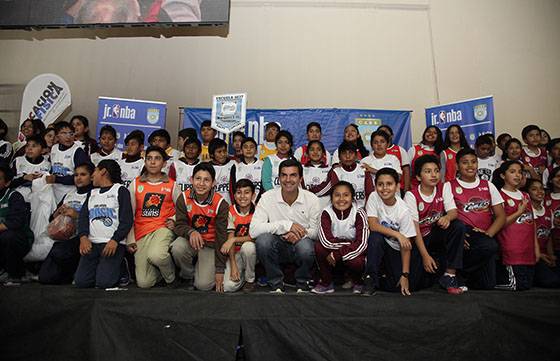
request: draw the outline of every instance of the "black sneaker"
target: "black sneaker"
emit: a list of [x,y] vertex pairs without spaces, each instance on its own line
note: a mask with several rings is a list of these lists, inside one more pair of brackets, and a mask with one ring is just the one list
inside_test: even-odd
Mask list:
[[180,277],[176,276],[174,280],[170,283],[167,283],[166,286],[167,288],[172,289],[177,289],[181,287],[182,283]]
[[309,282],[298,282],[296,285],[297,288],[296,293],[307,293],[311,291],[312,287],[311,287]]
[[194,286],[194,280],[192,279],[188,279],[184,280],[182,284],[183,284],[184,288],[185,289],[189,291],[194,291],[195,287]]
[[446,289],[449,294],[461,294],[464,292],[462,288],[460,288],[456,276],[452,276],[443,274],[440,278],[439,281],[440,286],[445,289]]
[[364,282],[362,291],[362,295],[369,296],[375,295],[377,291],[374,281],[372,277],[368,275],[364,278]]

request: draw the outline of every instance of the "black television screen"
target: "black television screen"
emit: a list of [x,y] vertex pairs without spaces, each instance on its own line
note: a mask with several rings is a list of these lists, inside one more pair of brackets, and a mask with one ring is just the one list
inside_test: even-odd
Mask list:
[[160,24],[175,25],[216,24],[226,24],[229,20],[229,14],[230,0],[0,0],[0,28],[84,27],[104,25],[105,26],[156,25]]

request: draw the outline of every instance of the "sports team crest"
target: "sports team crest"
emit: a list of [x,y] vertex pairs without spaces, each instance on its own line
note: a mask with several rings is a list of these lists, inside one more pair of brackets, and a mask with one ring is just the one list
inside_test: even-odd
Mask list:
[[487,104],[479,104],[475,106],[474,106],[473,110],[474,112],[474,116],[477,121],[482,121],[486,119],[488,114],[487,109]]

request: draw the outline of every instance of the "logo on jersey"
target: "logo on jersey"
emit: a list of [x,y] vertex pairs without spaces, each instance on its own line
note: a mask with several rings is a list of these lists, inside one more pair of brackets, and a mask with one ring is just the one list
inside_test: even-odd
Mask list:
[[101,221],[105,227],[111,227],[115,221],[112,220],[116,219],[116,215],[114,209],[106,207],[105,204],[101,206],[96,206],[89,211],[89,217],[92,222],[97,221]]
[[478,175],[480,179],[490,181],[492,176],[492,172],[490,169],[484,168],[479,168],[478,171]]
[[487,211],[491,204],[490,200],[475,197],[473,198],[472,198],[464,205],[463,210],[466,212],[483,212]]
[[244,237],[249,235],[249,228],[250,224],[238,224],[235,229],[234,233],[236,237]]
[[510,199],[507,200],[507,202],[510,207],[514,207],[515,205],[515,204],[514,200],[510,198]]
[[536,231],[536,234],[537,238],[543,239],[551,237],[550,236],[550,229],[546,227],[538,227]]
[[192,217],[192,227],[196,229],[199,233],[203,234],[208,233],[209,223],[210,225],[211,219],[211,218],[206,216],[197,214]]
[[457,194],[461,194],[463,193],[463,189],[459,186],[457,187],[456,187],[455,191]]
[[161,210],[165,196],[165,195],[154,193],[147,193],[144,198],[144,201],[142,207],[142,211],[141,213],[142,217],[160,217]]
[[533,220],[533,216],[531,212],[527,212],[518,217],[516,221],[517,224],[521,224],[525,223],[527,224],[531,224]]

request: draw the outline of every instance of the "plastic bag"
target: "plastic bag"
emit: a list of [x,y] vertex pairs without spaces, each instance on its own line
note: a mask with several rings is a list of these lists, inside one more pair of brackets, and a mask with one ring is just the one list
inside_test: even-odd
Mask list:
[[53,240],[62,241],[70,239],[75,235],[76,231],[76,226],[74,221],[71,217],[64,215],[58,215],[53,221],[49,223],[47,229],[49,237],[53,239]]
[[24,261],[32,262],[45,260],[54,242],[47,234],[47,230],[50,215],[56,210],[56,203],[52,185],[46,183],[45,175],[32,181],[32,190],[30,200],[31,212],[30,227],[34,235],[34,240],[31,251],[24,257]]

